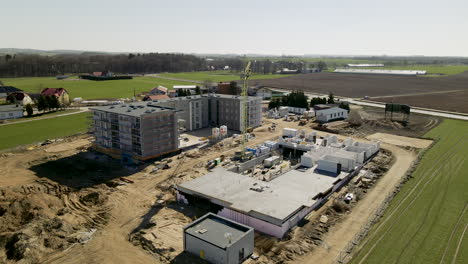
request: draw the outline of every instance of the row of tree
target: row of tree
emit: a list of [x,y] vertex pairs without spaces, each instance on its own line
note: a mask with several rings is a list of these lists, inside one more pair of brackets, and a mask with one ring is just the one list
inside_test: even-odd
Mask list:
[[65,54],[50,56],[23,54],[12,55],[8,54],[0,57],[0,77],[44,76],[52,76],[68,74],[79,74],[107,70],[122,74],[137,74],[167,72],[185,72],[206,70],[206,60],[202,58],[192,55],[158,53],[136,54],[118,54],[114,55],[108,54],[85,54]]
[[[108,70],[120,74],[138,74],[168,72],[184,72],[214,70],[224,70],[226,65],[233,72],[239,72],[244,70],[248,59],[240,56],[234,57],[215,57],[207,59],[192,55],[167,53],[123,54],[107,54],[84,53],[80,54],[62,54],[54,55],[24,54],[8,54],[0,56],[0,77],[49,76],[53,76],[69,74],[84,74],[99,71]],[[306,69],[313,68],[326,69],[327,65],[323,61],[313,62],[298,61],[297,59],[289,59],[271,60],[268,58],[253,59],[251,68],[254,73],[258,73],[265,74],[274,73],[285,68],[302,71]]]
[[[303,108],[310,109],[308,106],[313,107],[318,104],[335,104],[333,92],[329,94],[328,98],[324,97],[313,97],[309,103],[307,102],[308,98],[303,92],[299,91],[295,91],[280,98],[272,99],[268,104],[269,109],[276,108],[282,106],[286,106]],[[341,101],[338,107],[350,111],[349,104],[342,102]]]
[[55,96],[44,96],[42,95],[38,97],[36,105],[38,110],[39,111],[41,111],[46,112],[44,111],[58,110],[58,109],[63,107],[58,100],[59,99]]
[[308,97],[301,91],[293,91],[287,95],[283,96],[280,98],[272,99],[269,104],[269,108],[276,108],[282,106],[289,106],[291,107],[306,108],[308,111],[309,109]]

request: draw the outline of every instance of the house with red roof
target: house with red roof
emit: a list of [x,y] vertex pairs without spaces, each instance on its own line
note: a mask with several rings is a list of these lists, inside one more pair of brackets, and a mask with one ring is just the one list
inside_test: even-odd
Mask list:
[[61,105],[68,105],[70,104],[70,100],[69,93],[63,88],[44,88],[46,89],[42,90],[41,95],[46,96],[56,96],[58,100]]
[[168,92],[168,88],[161,86],[157,86],[150,90],[149,94],[152,95],[166,95]]
[[158,100],[169,99],[170,97],[164,94],[165,95],[148,95],[143,98],[143,101],[153,101]]

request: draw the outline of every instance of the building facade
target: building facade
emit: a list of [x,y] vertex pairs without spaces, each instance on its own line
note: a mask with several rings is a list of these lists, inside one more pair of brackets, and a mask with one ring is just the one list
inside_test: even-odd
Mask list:
[[91,109],[93,112],[93,131],[95,138],[95,146],[97,150],[114,157],[120,159],[125,163],[135,163],[160,156],[164,154],[176,151],[179,145],[176,112],[174,109],[155,105],[151,102],[147,103],[143,103],[124,105],[96,107]]
[[[218,94],[214,94],[210,96],[209,109],[208,109],[210,124],[216,126],[226,125],[230,129],[240,131],[242,130],[241,113],[242,113],[241,104],[242,96],[237,96]],[[253,128],[261,126],[262,110],[261,106],[262,98],[258,97],[247,97],[248,111],[248,127]]]
[[326,109],[318,110],[315,111],[316,115],[316,120],[321,123],[324,123],[336,120],[347,119],[348,117],[348,110],[337,107],[334,107]]
[[24,113],[23,106],[18,104],[13,104],[11,105],[0,105],[0,120],[8,119],[12,119],[24,117],[23,116]]
[[241,263],[253,253],[254,245],[254,229],[250,227],[238,223],[223,217],[221,217],[212,213],[208,213],[185,227],[184,228],[184,251],[197,256],[211,263],[218,264],[236,264]]

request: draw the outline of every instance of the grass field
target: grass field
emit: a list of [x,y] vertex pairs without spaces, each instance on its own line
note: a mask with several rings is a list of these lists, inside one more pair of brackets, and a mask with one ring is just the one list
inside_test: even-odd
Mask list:
[[15,87],[31,93],[38,93],[43,88],[65,88],[69,92],[72,99],[76,97],[81,97],[85,99],[96,99],[119,98],[132,98],[135,89],[136,93],[146,92],[153,87],[160,85],[170,88],[174,85],[182,85],[193,84],[188,82],[175,81],[155,78],[151,77],[135,77],[130,80],[93,81],[87,80],[72,80],[68,79],[64,80],[57,80],[53,77],[27,77],[23,78],[6,78],[0,79],[6,86],[13,86]]
[[352,263],[455,263],[468,263],[468,242],[467,238],[468,214],[468,122],[452,120],[445,120],[443,123],[429,132],[426,136],[438,140],[436,144],[426,152],[416,170],[413,174],[414,178],[407,182],[391,204],[378,224],[374,226],[360,251],[354,257]]
[[[224,82],[236,80],[240,80],[240,74],[233,73],[226,71],[202,71],[200,72],[195,72],[173,73],[164,73],[159,75],[166,77],[184,79],[188,80],[203,81],[209,80],[213,82]],[[251,80],[260,79],[272,79],[285,77],[291,75],[271,74],[252,74],[250,78]]]
[[34,116],[29,117],[25,115],[23,118],[11,119],[6,120],[7,123],[13,123],[22,121],[26,121],[44,118],[50,117],[58,115],[67,114],[75,112],[80,111],[79,109],[66,109],[64,110],[54,111],[37,114],[33,115]]
[[452,75],[459,74],[465,71],[468,71],[468,66],[450,65],[445,66],[423,65],[413,65],[411,66],[388,66],[376,68],[372,68],[375,69],[383,69],[404,70],[426,70],[428,75],[425,76],[432,77],[442,75]]
[[48,139],[60,138],[87,131],[88,127],[87,116],[90,113],[81,113],[62,117],[58,117],[44,120],[40,120],[22,123],[0,126],[0,149],[5,149],[15,147],[20,145],[24,145],[42,141]]

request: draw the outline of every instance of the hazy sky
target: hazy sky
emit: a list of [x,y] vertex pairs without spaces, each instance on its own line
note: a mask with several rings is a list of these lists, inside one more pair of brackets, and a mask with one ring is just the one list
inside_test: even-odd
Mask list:
[[249,0],[225,1],[221,0],[213,1],[196,0],[186,1],[168,0],[164,1],[154,0],[84,0],[78,1],[60,0],[0,0],[0,48],[66,49],[109,51],[150,52],[289,54],[295,55],[310,54],[405,55],[468,56],[468,0],[373,0],[295,1],[275,0],[263,1]]

